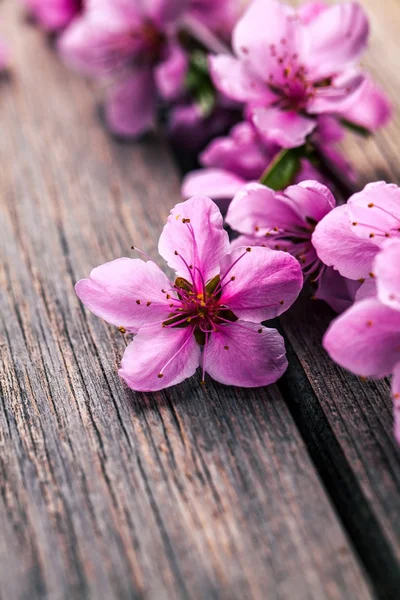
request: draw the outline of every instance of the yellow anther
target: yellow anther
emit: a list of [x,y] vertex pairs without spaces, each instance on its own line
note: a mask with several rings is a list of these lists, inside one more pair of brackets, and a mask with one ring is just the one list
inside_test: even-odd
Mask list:
[[368,206],[370,208],[374,207],[374,203],[369,203]]
[[123,326],[119,326],[121,327],[118,327],[118,330],[123,334],[127,333],[126,332],[126,330]]

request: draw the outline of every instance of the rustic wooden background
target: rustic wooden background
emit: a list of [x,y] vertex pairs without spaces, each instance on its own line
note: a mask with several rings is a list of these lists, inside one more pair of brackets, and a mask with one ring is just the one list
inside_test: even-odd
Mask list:
[[[319,343],[332,315],[329,310],[304,298],[281,321],[291,368],[278,386],[247,391],[224,387],[210,381],[205,388],[198,385],[198,378],[158,394],[137,394],[124,388],[116,373],[127,339],[83,308],[73,292],[73,284],[100,263],[126,255],[134,242],[155,257],[158,236],[170,208],[179,200],[178,170],[164,141],[152,138],[137,145],[114,142],[103,130],[94,111],[94,96],[90,84],[61,65],[44,36],[25,21],[16,0],[7,0],[1,4],[1,24],[13,56],[12,80],[0,83],[0,303],[0,596],[2,600],[94,598],[197,599],[337,599],[400,598],[400,453],[392,437],[391,401],[387,382],[363,382],[335,366],[326,357]],[[372,20],[373,36],[366,63],[396,102],[400,92],[399,48],[400,1],[363,0]],[[391,126],[368,142],[351,137],[345,146],[360,172],[360,185],[380,177],[400,184],[400,123],[397,115]]]

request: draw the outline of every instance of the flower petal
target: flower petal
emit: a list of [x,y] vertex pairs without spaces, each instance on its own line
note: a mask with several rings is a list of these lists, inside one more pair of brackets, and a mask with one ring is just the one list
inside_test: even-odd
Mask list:
[[162,328],[158,326],[140,329],[133,341],[127,348],[122,359],[119,374],[131,389],[138,391],[155,391],[175,385],[194,374],[200,362],[201,350],[195,339],[191,328]]
[[187,72],[188,62],[187,56],[179,44],[170,44],[169,48],[166,51],[166,56],[165,60],[158,64],[155,69],[155,80],[158,90],[163,98],[167,100],[175,100],[182,91],[184,82],[184,78]]
[[355,194],[348,200],[348,208],[351,221],[356,224],[353,228],[353,232],[362,239],[368,239],[372,244],[381,245],[386,241],[388,236],[400,237],[400,188],[396,185],[381,181],[368,184],[362,191]]
[[135,332],[142,325],[164,320],[170,311],[169,304],[161,290],[171,288],[169,280],[156,264],[150,261],[146,262],[140,259],[132,259],[124,257],[104,264],[92,270],[89,278],[79,281],[75,287],[76,292],[81,301],[97,316],[116,326],[122,326]]
[[[222,215],[216,204],[209,198],[205,196],[197,196],[177,205],[172,209],[159,240],[159,253],[179,275],[190,281],[194,278],[198,287],[204,278],[205,283],[219,273],[220,259],[229,252],[229,241],[228,234],[224,231]],[[185,262],[193,268],[188,269]]]
[[258,323],[278,316],[287,310],[297,298],[303,285],[303,278],[301,269],[297,260],[286,252],[276,251],[260,247],[250,247],[250,252],[244,247],[238,247],[221,262],[221,284],[224,285],[221,300],[237,317]]
[[352,96],[351,105],[341,112],[341,116],[347,120],[363,127],[370,131],[374,131],[379,128],[384,126],[392,116],[393,108],[389,99],[383,90],[367,75],[364,79],[363,83]]
[[153,127],[155,120],[155,92],[152,72],[149,70],[140,70],[134,72],[113,87],[106,104],[106,117],[110,128],[114,133],[125,136],[139,136]]
[[209,64],[211,77],[217,89],[231,99],[241,102],[247,102],[261,100],[272,101],[275,97],[257,76],[248,71],[242,62],[229,55],[209,56]]
[[396,440],[400,445],[400,362],[395,365],[393,372],[392,387],[392,391],[394,406],[393,405],[394,411],[395,433]]
[[337,313],[341,313],[351,307],[355,300],[356,294],[362,284],[359,282],[345,278],[332,268],[326,268],[318,280],[318,288],[314,296],[316,299],[323,300]]
[[371,270],[374,257],[378,251],[378,247],[368,241],[360,239],[354,232],[354,228],[352,228],[347,206],[341,206],[334,209],[325,216],[318,224],[312,236],[312,242],[317,252],[318,256],[327,266],[331,266],[340,272],[345,277],[352,279],[358,279],[368,277]]
[[305,29],[309,42],[307,53],[302,56],[312,77],[316,80],[338,73],[343,72],[344,68],[351,65],[357,61],[367,45],[369,33],[369,27],[368,18],[361,4],[354,2],[348,2],[341,4],[337,4],[321,12],[306,25]]
[[284,229],[288,226],[298,225],[301,226],[304,224],[293,207],[285,200],[284,196],[259,183],[248,183],[241,189],[237,193],[230,204],[226,218],[226,223],[235,230],[245,234],[254,235],[258,235],[264,237],[276,228],[280,229]]
[[278,59],[283,54],[288,55],[297,53],[301,42],[301,30],[295,18],[295,11],[289,6],[270,0],[254,0],[236,26],[233,35],[233,46],[236,54],[247,68],[257,75],[263,82],[268,82],[271,75],[276,83],[281,83],[284,79],[284,66]]
[[304,144],[308,135],[312,133],[316,126],[316,121],[301,115],[293,111],[284,111],[274,107],[274,108],[255,107],[249,112],[254,125],[262,137],[268,142],[274,142],[284,148],[291,148],[300,146]]
[[376,276],[377,292],[379,300],[392,308],[400,311],[400,239],[390,241],[386,243],[381,251],[377,255],[374,263],[373,270]]
[[400,312],[389,308],[376,299],[367,299],[356,303],[347,311],[333,322],[325,335],[323,344],[332,359],[340,365],[358,375],[378,378],[386,376],[392,373],[394,366],[400,359]]
[[336,201],[331,191],[325,185],[313,180],[307,181],[303,181],[296,185],[290,186],[285,190],[284,195],[286,200],[298,214],[305,223],[311,219],[317,223],[329,212],[336,206]]
[[228,199],[230,200],[235,194],[239,190],[246,184],[245,180],[231,172],[221,169],[208,168],[210,169],[200,169],[192,172],[184,177],[182,185],[182,198],[188,198],[194,196],[200,195],[209,196],[213,201]]
[[287,362],[285,351],[284,340],[276,330],[263,327],[258,324],[239,321],[231,325],[220,327],[218,332],[212,334],[203,355],[204,370],[215,380],[223,384],[244,387],[257,387],[271,384],[281,377],[287,367]]
[[113,74],[116,70],[126,66],[140,46],[142,42],[141,38],[130,35],[131,31],[141,27],[141,18],[134,8],[129,15],[111,2],[104,2],[100,7],[94,6],[86,9],[82,16],[77,18],[66,30],[59,39],[58,44],[59,51],[67,64],[80,71],[93,75],[104,75]]
[[227,136],[214,139],[200,155],[200,161],[203,166],[223,169],[231,172],[247,180],[255,180],[259,179],[266,167],[277,152],[278,148],[273,144],[267,145],[261,141],[253,126],[249,122],[244,122],[236,125]]

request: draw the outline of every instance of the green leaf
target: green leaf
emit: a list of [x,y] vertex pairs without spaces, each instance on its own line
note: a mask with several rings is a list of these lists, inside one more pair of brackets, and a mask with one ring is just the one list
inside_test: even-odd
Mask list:
[[342,125],[354,133],[355,133],[362,136],[363,137],[368,137],[372,134],[371,133],[368,129],[364,127],[352,122],[345,119],[341,119],[340,121]]
[[297,148],[293,149],[282,149],[270,164],[260,179],[260,183],[276,191],[280,191],[292,184],[301,167],[301,157],[303,154],[303,148]]

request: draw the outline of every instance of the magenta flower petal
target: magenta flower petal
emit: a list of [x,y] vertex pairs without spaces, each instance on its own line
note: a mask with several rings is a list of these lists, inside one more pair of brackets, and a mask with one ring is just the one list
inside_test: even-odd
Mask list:
[[386,242],[383,248],[376,257],[373,268],[376,278],[377,290],[378,298],[385,304],[396,310],[400,311],[400,239]]
[[226,221],[232,228],[241,233],[251,235],[257,235],[264,237],[276,228],[284,228],[288,224],[295,224],[302,226],[303,224],[297,213],[297,210],[279,194],[259,183],[248,183],[237,193],[230,204],[226,218]]
[[376,278],[370,277],[364,281],[356,293],[355,297],[355,301],[358,302],[365,299],[370,298],[377,298],[377,291]]
[[169,303],[161,290],[170,288],[171,284],[168,279],[154,262],[145,262],[139,259],[121,258],[107,263],[92,270],[89,278],[79,281],[76,285],[75,289],[78,296],[85,305],[97,316],[116,326],[121,326],[136,332],[141,325],[165,320],[170,312]]
[[341,116],[349,121],[364,127],[370,131],[374,131],[379,128],[384,126],[389,120],[393,112],[393,108],[389,99],[382,89],[374,82],[370,76],[366,76],[363,83],[352,97],[351,105],[341,112]]
[[301,217],[305,221],[312,219],[313,221],[318,222],[336,206],[336,201],[331,191],[325,185],[313,180],[303,181],[296,185],[291,186],[286,189],[284,193],[286,202],[293,207],[293,208]]
[[353,195],[348,201],[348,208],[351,221],[354,225],[352,230],[359,237],[364,240],[369,240],[372,244],[381,245],[391,236],[400,236],[400,188],[394,184],[388,184],[382,181],[368,184],[362,191]]
[[303,285],[303,278],[301,268],[297,260],[288,253],[275,251],[258,246],[259,247],[238,247],[221,262],[221,281],[223,289],[221,300],[239,318],[258,323],[262,321],[274,318],[287,310],[297,298]]
[[137,11],[131,9],[129,13],[119,10],[117,6],[105,1],[101,6],[91,6],[78,18],[72,23],[59,39],[58,46],[61,54],[67,64],[85,73],[93,75],[114,75],[115,71],[128,65],[134,53],[138,51],[142,42],[142,38],[130,35],[130,31],[139,30],[141,26],[141,18]]
[[305,26],[309,43],[304,52],[303,56],[311,75],[315,79],[320,79],[341,72],[345,66],[352,66],[360,57],[367,45],[369,33],[369,25],[367,16],[360,3],[348,2],[341,4],[337,4],[321,12]]
[[254,128],[249,122],[242,122],[233,127],[228,136],[215,138],[200,155],[200,161],[203,166],[224,169],[244,178],[246,180],[258,180],[279,149],[275,144],[266,144],[261,141]]
[[23,0],[24,3],[31,12],[33,16],[43,28],[49,31],[56,31],[67,26],[80,11],[82,8],[82,0]]
[[143,69],[138,71],[133,72],[113,87],[109,95],[106,105],[106,114],[107,122],[111,130],[117,134],[129,136],[136,136],[140,135],[154,126],[155,118],[155,110],[156,106],[155,89],[152,72],[148,70]]
[[328,213],[316,227],[312,237],[312,242],[317,252],[318,256],[326,266],[331,266],[338,271],[345,277],[352,279],[367,278],[372,269],[373,260],[378,251],[378,247],[366,240],[360,239],[354,232],[348,212],[348,206],[340,206]]
[[211,199],[204,196],[198,196],[178,204],[172,209],[159,240],[159,253],[176,272],[180,276],[190,281],[194,278],[197,283],[202,281],[206,282],[218,274],[221,258],[229,252],[229,241],[228,234],[224,231],[222,216],[217,206]]
[[209,61],[211,77],[219,90],[229,98],[240,102],[249,101],[266,100],[273,101],[276,97],[257,77],[252,75],[246,68],[242,62],[229,55],[209,56]]
[[145,16],[155,23],[158,27],[163,28],[167,26],[176,26],[177,22],[181,16],[183,16],[184,12],[188,7],[188,0],[142,0],[139,2],[136,1],[132,3],[132,0],[126,0],[133,5],[137,4],[142,5],[142,10]]
[[400,445],[400,361],[395,366],[393,372],[392,386],[392,390],[394,406],[395,438]]
[[333,322],[325,335],[323,344],[332,359],[340,365],[358,375],[378,378],[389,375],[400,358],[400,312],[383,305],[378,299],[367,299],[356,303],[347,311]]
[[162,328],[158,326],[141,328],[133,341],[127,348],[122,359],[119,374],[131,389],[138,391],[155,391],[175,385],[194,374],[200,362],[201,350],[194,337],[191,328]]
[[155,69],[155,81],[159,92],[162,97],[167,100],[175,100],[182,91],[183,82],[187,71],[188,63],[187,55],[183,50],[180,45],[175,43],[170,45],[166,52],[166,57]]
[[269,142],[274,142],[284,148],[291,148],[300,146],[304,144],[308,135],[312,133],[316,126],[316,120],[304,116],[297,112],[293,111],[285,111],[275,107],[271,108],[256,107],[251,112],[252,121],[254,125],[264,139]]
[[336,313],[341,313],[351,307],[355,300],[358,291],[361,285],[359,282],[345,278],[332,268],[327,268],[322,273],[318,281],[318,287],[314,297],[319,300],[324,300]]
[[268,385],[278,380],[283,374],[287,367],[287,360],[285,354],[284,340],[276,330],[263,327],[257,324],[244,321],[237,321],[236,323],[222,327],[211,337],[204,354],[203,361],[205,371],[214,379],[224,384],[245,387],[254,387]]
[[274,48],[278,51],[284,44],[284,49],[287,55],[296,54],[300,43],[300,33],[296,22],[294,9],[288,6],[272,0],[253,0],[246,12],[235,28],[233,35],[233,46],[236,54],[247,68],[259,77],[263,81],[267,81],[272,77],[274,82],[281,82],[284,78],[284,65],[277,60]]
[[216,201],[226,199],[230,199],[246,184],[245,180],[231,172],[221,169],[210,168],[193,171],[184,177],[182,185],[182,198],[188,198],[194,196],[202,195],[207,196]]

